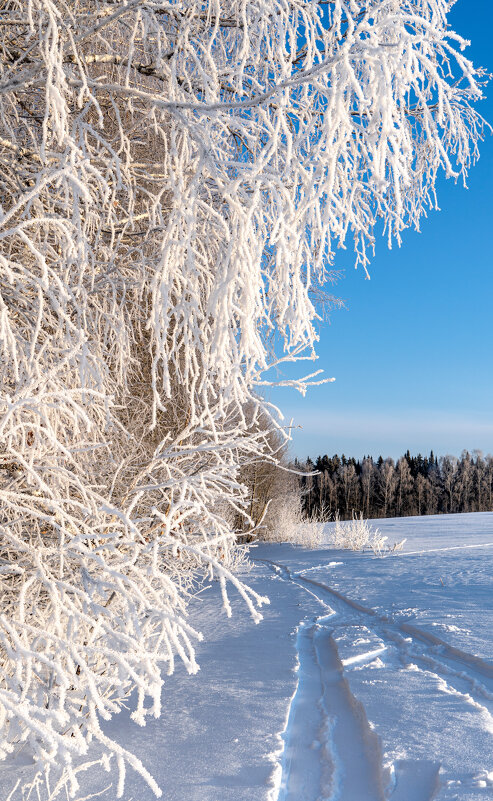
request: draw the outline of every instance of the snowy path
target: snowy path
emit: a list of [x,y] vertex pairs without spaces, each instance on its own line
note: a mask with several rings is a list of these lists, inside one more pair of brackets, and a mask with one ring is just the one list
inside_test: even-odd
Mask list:
[[[364,708],[354,697],[344,676],[344,670],[333,635],[333,618],[336,614],[319,594],[311,590],[310,594],[330,613],[315,617],[311,623],[301,623],[297,635],[297,645],[299,668],[298,688],[292,702],[287,728],[283,736],[286,744],[283,759],[283,772],[277,801],[327,801],[336,797],[341,801],[352,801],[359,798],[369,801],[384,801],[381,744],[368,723]],[[326,590],[317,583],[298,576],[294,578],[287,567],[263,559],[283,580],[292,581],[300,586],[307,583]]]
[[[260,560],[274,572],[278,580],[303,589],[323,607],[323,613],[300,623],[297,636],[299,670],[297,691],[293,698],[287,727],[283,735],[285,746],[282,762],[282,776],[276,801],[407,801],[431,801],[441,789],[441,761],[430,759],[397,759],[385,765],[381,740],[368,720],[365,708],[355,697],[345,673],[346,668],[367,666],[377,662],[384,653],[387,664],[414,671],[426,681],[434,680],[439,692],[453,697],[476,715],[478,731],[493,734],[493,664],[457,647],[424,629],[348,597],[328,583],[308,576],[308,572],[326,570],[327,563],[316,564],[298,572],[279,562],[267,559]],[[472,782],[479,789],[487,789],[489,797],[493,797],[492,771],[486,771]],[[343,658],[338,649],[339,629],[343,646],[365,645],[357,653]],[[358,640],[358,632],[365,634]]]

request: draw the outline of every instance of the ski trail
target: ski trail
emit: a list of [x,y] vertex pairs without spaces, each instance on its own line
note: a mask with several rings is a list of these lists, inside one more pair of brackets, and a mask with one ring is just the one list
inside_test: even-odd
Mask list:
[[[426,670],[432,669],[438,676],[445,677],[450,686],[467,697],[464,691],[467,687],[472,696],[479,695],[482,700],[481,706],[490,717],[493,725],[493,665],[481,658],[453,646],[435,635],[409,623],[396,621],[389,615],[382,614],[347,597],[340,592],[323,583],[294,573],[297,583],[307,584],[316,588],[331,599],[331,603],[336,606],[336,611],[341,611],[335,600],[343,606],[372,619],[371,629],[385,641],[393,643],[408,660],[423,665]],[[286,567],[287,575],[291,574]]]
[[297,690],[292,700],[286,729],[283,735],[285,745],[282,761],[282,775],[276,801],[355,801],[385,801],[384,787],[390,780],[383,768],[383,755],[380,739],[369,724],[364,707],[354,696],[344,675],[344,670],[333,635],[332,617],[336,614],[321,596],[296,579],[286,566],[269,562],[269,566],[280,579],[293,583],[314,597],[330,613],[314,617],[310,623],[300,623],[297,635],[299,674]]
[[[391,648],[406,666],[413,664],[423,673],[435,677],[439,691],[460,697],[464,703],[473,708],[482,720],[482,728],[493,734],[493,664],[457,648],[428,632],[357,602],[322,582],[291,571],[287,566],[260,558],[280,579],[291,582],[315,597],[321,605],[334,611],[335,615],[314,619],[309,630],[312,641],[311,649],[300,654],[300,677],[317,674],[317,730],[322,732],[317,761],[311,760],[316,781],[309,790],[297,780],[301,772],[296,768],[291,777],[289,770],[283,769],[283,786],[276,801],[377,801],[386,798],[390,801],[432,801],[440,787],[440,763],[426,760],[397,759],[391,768],[393,781],[389,782],[383,769],[380,740],[369,724],[364,707],[354,697],[344,673],[345,666],[375,657]],[[333,633],[340,627],[362,624],[382,641],[380,646],[341,661]],[[291,766],[305,759],[298,747],[299,728],[306,724],[302,715],[295,727],[288,726],[285,737],[287,757]],[[318,675],[311,662],[308,671],[307,653],[313,661],[313,648],[318,666]],[[304,738],[318,742],[313,726]]]
[[444,657],[452,662],[460,664],[476,673],[484,678],[493,679],[493,664],[487,662],[479,657],[475,656],[453,646],[432,634],[413,625],[404,622],[399,624],[400,630],[411,635],[413,639],[419,640],[426,644],[439,648]]
[[364,707],[354,696],[344,675],[343,668],[332,633],[325,625],[316,629],[314,642],[323,685],[322,706],[327,721],[326,734],[326,749],[332,755],[333,769],[330,783],[326,783],[322,788],[322,799],[336,798],[340,801],[353,801],[358,798],[367,801],[385,801],[384,786],[388,781],[384,781],[383,756],[380,738],[370,727]]
[[401,551],[396,553],[397,558],[408,556],[442,552],[460,550],[479,549],[488,548],[493,546],[493,542],[487,542],[489,543],[462,544],[457,546],[453,546],[421,550],[419,551]]
[[278,795],[275,801],[298,801],[302,799],[313,801],[320,798],[321,786],[327,779],[327,773],[330,769],[329,755],[324,751],[321,758],[320,752],[322,748],[320,741],[325,721],[320,701],[323,691],[319,667],[315,655],[313,636],[314,623],[310,624],[302,623],[298,630],[296,643],[298,651],[298,686],[290,707],[287,725],[283,737],[285,744],[282,760],[282,772]]
[[292,701],[287,724],[283,737],[285,744],[282,761],[282,774],[276,801],[345,801],[360,799],[367,801],[385,801],[380,738],[369,725],[364,708],[354,697],[344,676],[343,668],[330,627],[331,615],[316,618],[309,623],[301,623],[297,635],[299,671],[298,687]]

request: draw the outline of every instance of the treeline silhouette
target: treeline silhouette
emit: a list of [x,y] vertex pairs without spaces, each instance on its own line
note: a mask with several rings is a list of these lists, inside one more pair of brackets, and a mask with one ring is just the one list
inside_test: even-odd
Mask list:
[[296,460],[295,467],[310,471],[318,470],[320,474],[301,478],[305,514],[325,517],[338,513],[341,519],[348,519],[355,513],[371,518],[483,511],[493,510],[493,455],[483,456],[481,451],[463,451],[460,459],[452,456],[436,457],[432,450],[429,457],[411,456],[409,450],[395,463],[393,459],[380,457],[376,460],[369,456],[359,460],[336,455],[330,458],[326,455],[303,462]]

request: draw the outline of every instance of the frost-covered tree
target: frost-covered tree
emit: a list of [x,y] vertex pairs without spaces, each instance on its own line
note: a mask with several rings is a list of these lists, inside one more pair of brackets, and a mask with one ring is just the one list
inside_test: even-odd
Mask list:
[[371,457],[367,457],[363,459],[361,470],[361,485],[363,501],[362,505],[366,519],[370,517],[370,498],[373,493],[373,489],[375,482],[375,466]]
[[359,503],[359,486],[354,463],[351,460],[349,463],[341,465],[337,472],[339,484],[341,499],[340,505],[346,516],[351,515],[354,509],[358,507]]
[[379,473],[379,492],[381,503],[383,517],[387,517],[387,512],[393,501],[397,485],[397,477],[395,469],[395,465],[393,459],[387,458],[381,466]]
[[[248,497],[236,477],[238,468],[261,455],[265,439],[250,417],[270,410],[259,398],[276,362],[314,357],[317,289],[332,275],[336,248],[353,239],[357,262],[366,270],[379,227],[391,243],[435,205],[436,174],[465,178],[482,132],[482,122],[470,104],[481,96],[481,76],[462,52],[465,43],[447,27],[447,0],[6,0],[0,7],[0,715],[2,757],[23,746],[31,752],[41,771],[62,766],[71,793],[76,793],[75,767],[91,741],[119,764],[117,796],[121,796],[127,762],[159,790],[135,758],[108,740],[100,726],[137,687],[136,723],[161,712],[162,665],[171,673],[177,656],[194,672],[194,630],[186,619],[187,597],[200,575],[218,576],[227,610],[226,579],[233,582],[257,619],[259,598],[233,577],[234,535],[230,522],[238,513],[248,516]],[[304,391],[307,381],[288,381]]]
[[397,481],[396,516],[402,516],[409,514],[412,498],[413,484],[413,480],[407,459],[405,457],[401,457],[396,464]]

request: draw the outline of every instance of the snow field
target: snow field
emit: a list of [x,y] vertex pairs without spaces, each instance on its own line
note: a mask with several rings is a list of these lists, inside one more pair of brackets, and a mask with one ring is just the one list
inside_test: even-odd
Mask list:
[[[197,651],[200,672],[189,677],[181,667],[164,682],[162,719],[149,721],[144,729],[136,727],[125,712],[104,725],[104,732],[137,755],[163,788],[166,801],[471,801],[493,799],[493,665],[492,654],[493,594],[492,590],[493,514],[481,514],[378,521],[379,529],[392,541],[406,537],[405,551],[382,558],[324,547],[312,551],[289,545],[260,544],[251,551],[255,567],[243,577],[254,590],[272,599],[259,626],[253,625],[239,597],[232,597],[233,617],[225,621],[220,608],[220,588],[216,581],[194,600],[194,617],[205,636]],[[127,771],[124,801],[151,801],[152,794],[137,774]],[[6,762],[0,773],[0,798],[6,798],[15,781],[31,767]],[[104,786],[97,768],[88,777],[81,799]],[[112,801],[116,794],[113,774],[105,779],[112,787],[99,797]]]
[[[290,801],[295,798],[353,801],[375,797],[395,801],[427,801],[432,798],[474,801],[493,797],[493,703],[493,663],[487,658],[491,653],[492,604],[491,569],[493,514],[482,514],[386,521],[377,521],[383,533],[396,538],[408,537],[406,552],[378,560],[369,554],[340,553],[339,564],[331,564],[323,551],[293,555],[282,549],[262,548],[264,558],[269,558],[278,577],[316,593],[323,605],[330,603],[335,613],[330,621],[331,635],[350,693],[366,714],[359,718],[361,740],[368,726],[381,743],[382,753],[381,764],[373,751],[374,776],[380,773],[382,787],[366,781],[365,791],[352,787],[352,771],[361,777],[368,773],[368,760],[354,754],[355,735],[344,735],[351,717],[349,707],[341,708],[336,719],[327,714],[333,736],[327,755],[336,772],[340,753],[344,753],[348,768],[341,770],[342,781],[334,784],[327,795],[323,786],[311,794],[289,795],[290,776],[283,778],[289,792],[279,795],[278,801]],[[342,700],[341,686],[331,696]],[[317,703],[323,709],[325,702],[322,694]],[[331,675],[328,664],[321,672]],[[337,746],[337,735],[344,746]]]

